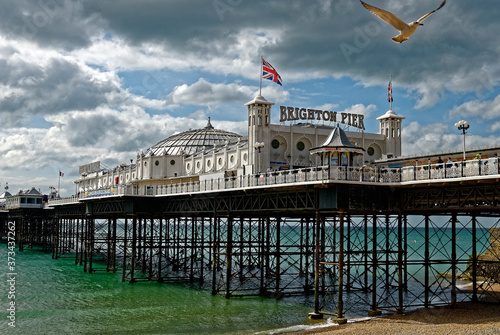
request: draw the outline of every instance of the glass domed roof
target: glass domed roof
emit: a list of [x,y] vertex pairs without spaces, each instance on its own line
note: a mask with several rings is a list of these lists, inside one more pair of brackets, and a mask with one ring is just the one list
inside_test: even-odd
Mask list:
[[202,129],[191,130],[170,136],[166,139],[161,141],[147,150],[146,155],[158,156],[161,155],[179,155],[184,154],[188,155],[193,154],[199,151],[209,149],[215,146],[243,138],[242,136],[234,133],[214,128],[210,122],[210,118],[208,118],[208,124]]

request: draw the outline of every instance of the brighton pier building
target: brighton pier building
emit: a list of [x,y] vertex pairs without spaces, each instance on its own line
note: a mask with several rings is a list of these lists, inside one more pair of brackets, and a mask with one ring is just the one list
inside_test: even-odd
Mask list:
[[[131,159],[130,165],[123,163],[113,169],[101,169],[99,162],[91,163],[80,167],[80,176],[76,182],[78,197],[105,195],[116,193],[120,187],[132,187],[145,190],[136,194],[152,194],[147,192],[147,187],[217,180],[223,178],[233,178],[264,173],[311,167],[334,166],[361,166],[372,163],[376,160],[395,158],[401,156],[401,123],[404,118],[391,110],[377,118],[380,125],[378,133],[365,133],[364,115],[285,106],[281,106],[276,110],[273,103],[260,96],[245,104],[248,111],[248,137],[231,132],[214,128],[209,119],[205,128],[186,131],[169,137],[137,155],[135,165]],[[279,112],[280,124],[271,124],[271,114]]]

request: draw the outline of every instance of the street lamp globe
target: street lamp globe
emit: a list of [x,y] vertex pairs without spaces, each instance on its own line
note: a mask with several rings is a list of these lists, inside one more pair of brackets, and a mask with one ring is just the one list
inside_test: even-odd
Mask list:
[[254,148],[258,150],[260,154],[262,148],[263,148],[265,144],[263,143],[265,142],[257,142],[254,144]]
[[470,126],[468,122],[464,120],[462,120],[456,123],[455,124],[455,128],[456,126],[459,130],[463,130],[464,134],[466,129],[467,130]]

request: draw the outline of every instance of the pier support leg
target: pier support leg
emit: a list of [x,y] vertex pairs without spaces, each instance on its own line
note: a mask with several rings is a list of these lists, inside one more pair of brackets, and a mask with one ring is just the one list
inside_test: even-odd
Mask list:
[[372,224],[373,228],[372,236],[373,234],[372,243],[372,295],[371,308],[367,315],[374,316],[381,315],[381,311],[377,309],[377,275],[378,263],[377,246],[378,248],[377,239],[377,216],[373,214],[372,219]]
[[472,285],[473,289],[472,302],[478,302],[478,297],[477,292],[478,294],[477,281],[477,257],[478,259],[477,250],[477,237],[476,233],[477,223],[477,219],[475,214],[472,214]]
[[456,308],[457,302],[456,272],[457,268],[457,263],[456,242],[457,244],[456,232],[457,214],[453,212],[452,217],[452,233],[451,237],[452,241],[452,253],[451,257],[452,257],[451,265],[452,269],[451,288],[451,304],[452,308]]
[[343,324],[347,322],[347,320],[344,316],[344,284],[343,280],[344,274],[344,223],[345,219],[344,215],[344,211],[341,210],[339,214],[339,252],[338,263],[339,271],[338,294],[337,311],[336,318],[332,320],[334,322],[338,324]]
[[403,279],[403,239],[404,241],[403,234],[403,229],[402,225],[403,225],[402,215],[403,214],[399,213],[398,218],[398,261],[397,259],[398,265],[398,314],[403,314],[403,292],[404,288]]
[[315,276],[314,285],[314,312],[309,313],[309,319],[322,319],[323,315],[320,311],[320,303],[319,299],[320,293],[319,294],[320,286],[319,288],[320,278],[320,271],[319,273],[320,267],[320,216],[319,211],[316,211],[316,219],[314,223],[315,231],[315,243],[314,266],[314,272]]

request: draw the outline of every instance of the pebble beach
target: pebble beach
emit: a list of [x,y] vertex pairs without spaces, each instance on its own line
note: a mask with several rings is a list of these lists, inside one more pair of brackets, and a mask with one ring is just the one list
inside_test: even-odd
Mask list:
[[460,303],[456,308],[446,307],[422,309],[401,314],[394,314],[382,317],[375,318],[364,321],[355,322],[318,329],[289,333],[294,335],[317,334],[393,334],[403,335],[418,334],[451,334],[455,335],[476,334],[500,334],[500,304],[480,303]]

